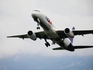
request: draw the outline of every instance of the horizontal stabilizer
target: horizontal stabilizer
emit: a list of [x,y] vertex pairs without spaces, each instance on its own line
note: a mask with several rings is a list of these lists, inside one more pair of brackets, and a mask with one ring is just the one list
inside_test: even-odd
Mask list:
[[93,48],[93,46],[74,46],[73,45],[74,49],[78,49],[89,48]]
[[[89,48],[93,48],[93,46],[74,46],[73,45],[74,49],[78,49]],[[53,48],[53,50],[66,50],[64,48],[60,47],[56,48]]]
[[64,48],[60,47],[56,48],[53,48],[53,50],[66,50]]

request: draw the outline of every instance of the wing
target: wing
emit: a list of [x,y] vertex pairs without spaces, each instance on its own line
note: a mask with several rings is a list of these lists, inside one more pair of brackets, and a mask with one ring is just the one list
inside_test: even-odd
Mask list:
[[23,38],[28,38],[27,34],[21,34],[23,35],[19,35],[7,36],[7,38],[20,38],[25,39]]
[[[44,31],[40,32],[37,32],[35,33],[37,38],[43,39],[41,38],[48,39],[49,39],[45,33],[44,32]],[[11,36],[7,36],[7,38],[20,38],[24,39],[25,38],[29,38],[27,34],[23,34],[21,35],[17,35]]]
[[89,34],[93,34],[93,30],[76,30],[72,32],[75,34],[73,35],[80,35]]
[[[72,31],[74,34],[75,35],[82,35],[89,34],[93,34],[93,30],[76,30]],[[63,30],[59,30],[55,32],[61,37],[59,38],[67,38],[68,37],[64,32]]]

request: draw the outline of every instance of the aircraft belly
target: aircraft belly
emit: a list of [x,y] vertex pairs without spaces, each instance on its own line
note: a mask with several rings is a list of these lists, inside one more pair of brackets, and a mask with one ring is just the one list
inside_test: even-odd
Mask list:
[[50,38],[57,39],[55,38],[59,38],[59,37],[56,33],[56,32],[52,30],[47,30],[49,31],[45,31],[46,35]]
[[43,29],[48,31],[49,29],[50,28],[46,25],[48,24],[44,24],[41,20],[40,24]]

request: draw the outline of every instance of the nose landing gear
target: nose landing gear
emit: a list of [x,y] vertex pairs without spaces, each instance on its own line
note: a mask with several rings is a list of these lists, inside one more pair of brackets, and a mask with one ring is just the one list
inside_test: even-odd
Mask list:
[[34,20],[36,23],[37,21],[37,28],[35,29],[40,29],[39,25],[40,21],[39,19],[35,17]]
[[40,29],[39,25],[37,28],[38,29]]
[[37,27],[37,29],[40,29],[39,24],[38,22]]

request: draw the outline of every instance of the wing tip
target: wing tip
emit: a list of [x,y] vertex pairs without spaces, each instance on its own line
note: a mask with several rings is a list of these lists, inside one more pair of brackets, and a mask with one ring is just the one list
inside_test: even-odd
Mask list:
[[5,36],[8,38],[10,38],[10,36]]
[[7,38],[15,38],[17,36],[7,36]]
[[7,38],[12,38],[14,36],[7,36]]

